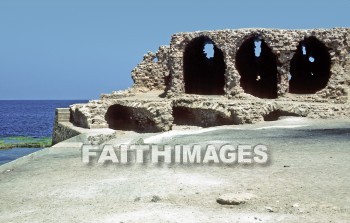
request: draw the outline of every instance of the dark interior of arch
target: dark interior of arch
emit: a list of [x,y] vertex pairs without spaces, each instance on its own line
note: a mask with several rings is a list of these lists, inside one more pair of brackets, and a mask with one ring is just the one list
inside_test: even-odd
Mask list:
[[179,106],[175,106],[174,108],[173,106],[173,111],[172,116],[173,114],[174,119],[173,123],[177,125],[188,125],[206,127],[225,125],[230,125],[234,124],[234,120],[229,117],[224,117],[216,112],[207,109],[191,108],[183,107]]
[[[252,36],[244,41],[237,51],[236,58],[236,67],[241,77],[240,84],[244,91],[247,93],[260,98],[277,98],[277,86],[278,82],[277,65],[277,58],[265,41],[257,36]],[[255,51],[255,42],[260,40],[261,46],[260,44],[261,51],[259,56],[256,56]]]
[[299,115],[299,114],[287,111],[279,110],[275,110],[263,116],[265,122],[266,121],[276,121],[280,119],[282,117],[292,116],[296,117],[300,117],[302,115]]
[[[226,66],[224,60],[223,53],[220,49],[215,46],[215,43],[207,37],[203,36],[195,38],[186,46],[184,54],[183,63],[184,80],[185,88],[185,93],[193,94],[214,95],[224,95],[225,78],[225,74]],[[214,54],[212,58],[207,58],[207,56],[204,52],[204,48],[206,44],[213,44],[214,48]]]
[[[323,43],[315,37],[311,35],[311,37],[306,38],[300,42],[290,64],[290,70],[291,78],[289,82],[289,92],[297,94],[312,94],[326,87],[327,84],[330,77],[331,60],[330,55],[327,48],[324,43]],[[310,61],[311,57],[313,59]]]
[[107,121],[109,128],[116,130],[121,130],[141,132],[156,132],[160,131],[155,127],[155,122],[146,117],[137,116],[133,113],[135,113],[132,108],[130,108],[117,104],[116,104],[109,107],[105,116],[105,120]]

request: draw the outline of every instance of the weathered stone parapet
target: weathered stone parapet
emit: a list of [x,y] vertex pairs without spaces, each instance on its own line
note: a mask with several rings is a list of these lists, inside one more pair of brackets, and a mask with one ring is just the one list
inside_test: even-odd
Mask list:
[[174,114],[174,124],[185,124],[186,122],[192,125],[203,126],[203,127],[223,125],[239,124],[254,123],[264,121],[269,121],[276,120],[282,116],[288,116],[307,117],[316,119],[319,118],[350,118],[350,105],[336,105],[319,103],[293,102],[273,100],[268,101],[264,100],[249,101],[233,100],[224,100],[221,98],[214,98],[210,99],[202,98],[179,98],[174,100],[173,105],[173,110],[178,112]]
[[52,143],[54,145],[58,143],[66,140],[73,137],[78,135],[81,134],[81,133],[73,129],[69,126],[64,123],[58,123],[54,125],[56,126],[55,127],[53,132]]
[[86,128],[100,128],[113,127],[114,123],[114,119],[134,126],[134,130],[143,131],[153,131],[157,132],[170,130],[172,122],[172,109],[170,101],[162,101],[161,99],[155,100],[140,99],[136,96],[134,97],[115,99],[95,100],[85,104],[80,104],[72,105],[70,109],[72,114],[74,124]]
[[69,127],[64,123],[66,123],[70,124],[71,117],[69,108],[57,108],[55,114],[55,120],[52,138],[52,143],[53,145],[58,143],[75,136],[80,134],[80,132],[73,129]]

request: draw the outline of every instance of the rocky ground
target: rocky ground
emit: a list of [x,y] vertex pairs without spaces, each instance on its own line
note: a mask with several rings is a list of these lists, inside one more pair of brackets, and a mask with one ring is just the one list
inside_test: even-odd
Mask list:
[[[117,132],[116,137],[108,142],[115,144],[139,142],[157,144],[189,144],[193,143],[204,144],[264,144],[269,148],[270,162],[266,165],[245,165],[239,164],[231,166],[207,165],[157,165],[83,164],[81,160],[81,142],[88,142],[89,136],[85,134],[5,165],[0,166],[0,222],[350,222],[350,194],[349,189],[350,173],[350,120],[331,120],[319,121],[300,118],[289,118],[282,120],[251,125],[217,127],[204,129],[181,126],[170,132],[154,134],[140,134],[132,132]],[[231,205],[224,203],[231,200]]]

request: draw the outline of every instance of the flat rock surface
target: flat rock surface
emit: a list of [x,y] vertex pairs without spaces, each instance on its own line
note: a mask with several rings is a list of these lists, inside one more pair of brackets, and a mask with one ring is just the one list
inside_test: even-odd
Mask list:
[[[340,120],[316,121],[305,119],[292,118],[273,122],[269,122],[253,125],[215,127],[217,128],[180,130],[158,134],[149,134],[125,133],[110,141],[118,145],[119,140],[129,141],[142,139],[147,143],[187,144],[192,143],[206,144],[210,143],[252,144],[264,144],[269,148],[270,162],[265,165],[243,165],[239,164],[232,166],[206,165],[159,165],[83,164],[81,157],[81,150],[74,144],[66,144],[67,148],[49,148],[7,164],[0,166],[0,222],[347,222],[350,218],[350,193],[349,189],[350,175],[350,120]],[[238,193],[253,193],[256,197],[240,205],[220,205],[216,200],[223,194]]]

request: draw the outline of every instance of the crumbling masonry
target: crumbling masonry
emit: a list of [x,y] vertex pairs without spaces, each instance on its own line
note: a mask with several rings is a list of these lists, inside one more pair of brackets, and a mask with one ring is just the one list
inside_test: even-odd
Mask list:
[[[70,107],[71,122],[78,126],[86,128],[107,128],[145,132],[170,131],[174,125],[193,125],[206,127],[211,126],[251,123],[274,120],[281,116],[298,116],[314,118],[331,118],[350,117],[350,54],[350,28],[329,29],[295,30],[265,29],[248,29],[226,30],[179,33],[173,35],[169,46],[161,46],[156,53],[148,52],[139,65],[132,70],[133,86],[129,89],[101,95],[100,100],[93,100],[86,104],[75,104]],[[210,44],[213,49],[213,54],[210,58],[204,51],[204,46]]]

